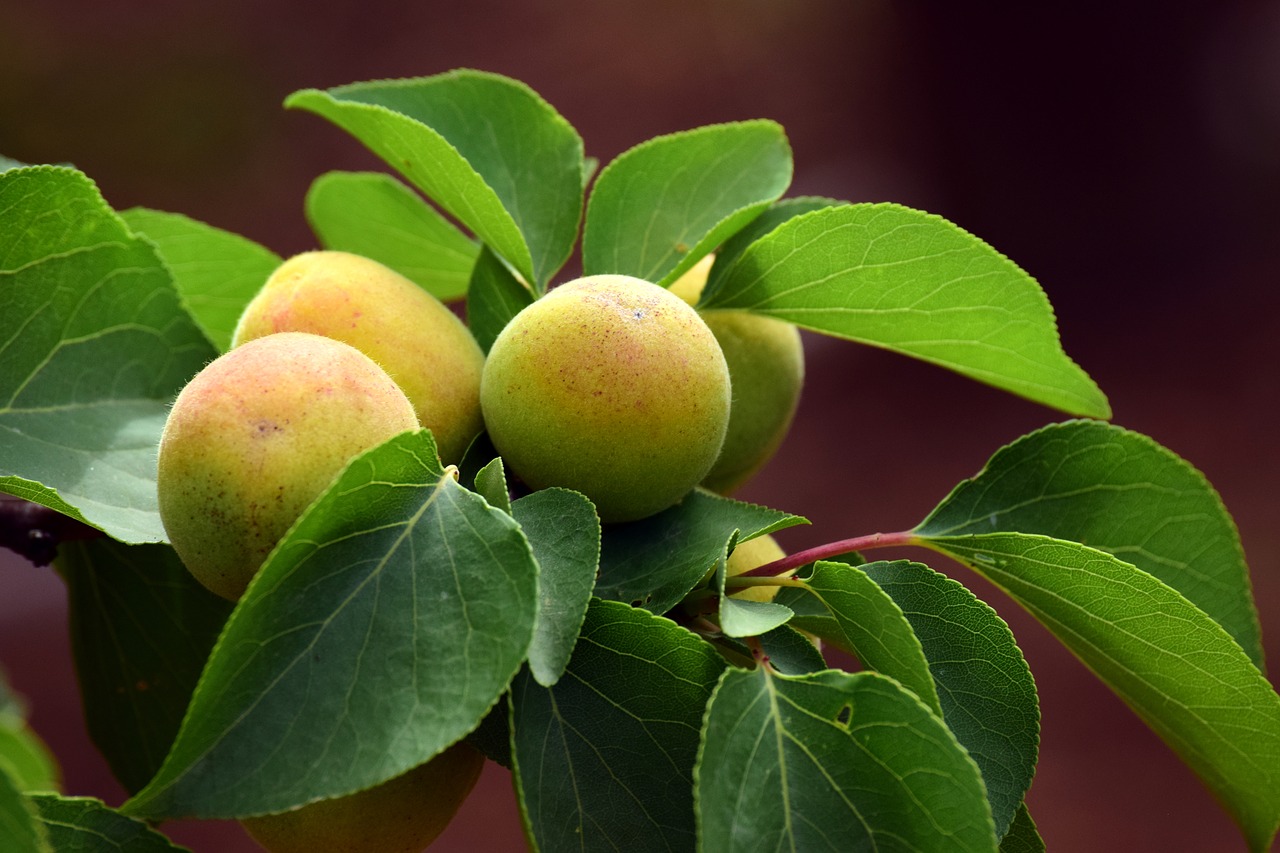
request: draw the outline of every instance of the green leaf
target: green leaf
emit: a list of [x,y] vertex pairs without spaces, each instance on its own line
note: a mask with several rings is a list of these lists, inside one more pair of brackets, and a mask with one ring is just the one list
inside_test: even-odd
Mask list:
[[708,302],[725,279],[725,273],[731,268],[738,258],[750,245],[793,217],[819,209],[846,204],[839,200],[822,197],[807,196],[779,200],[727,240],[718,250],[699,301],[699,307]]
[[583,142],[574,130],[554,109],[523,83],[498,75],[468,70],[458,70],[430,77],[360,83],[322,91],[311,89],[293,93],[284,106],[305,109],[325,118],[351,133],[509,262],[529,282],[542,287],[563,264],[573,249],[582,209]]
[[414,281],[442,301],[456,300],[466,295],[469,278],[480,247],[449,222],[408,187],[391,176],[381,173],[328,172],[312,182],[305,201],[306,218],[325,249],[346,251],[376,260]]
[[481,495],[491,506],[508,514],[511,514],[511,502],[503,464],[501,457],[494,457],[477,472],[474,479],[474,491]]
[[161,258],[169,270],[183,303],[205,335],[221,353],[229,349],[235,327],[244,308],[283,260],[275,253],[246,238],[181,215],[142,208],[133,208],[119,214],[129,228],[154,243]]
[[32,165],[1,155],[0,156],[0,173],[15,169],[30,167]]
[[781,673],[791,675],[799,675],[811,673],[827,668],[821,653],[815,646],[813,641],[797,630],[789,625],[784,625],[758,637],[762,650],[775,670]]
[[[797,626],[814,632],[824,639],[853,654],[866,666],[891,677],[913,693],[932,710],[941,715],[939,697],[921,644],[900,606],[865,572],[866,566],[858,567],[843,563],[821,561],[816,563],[810,576],[804,579],[807,590],[824,604],[833,618],[837,632],[831,632],[823,622],[798,621]],[[909,565],[905,560],[887,566],[892,572]]]
[[670,621],[620,603],[593,600],[565,675],[551,688],[540,687],[526,673],[517,678],[513,690],[515,782],[527,832],[535,848],[546,851],[616,849],[633,851],[690,849],[694,842],[692,776],[704,708],[725,663],[707,643]]
[[1003,836],[1016,816],[1034,775],[1038,757],[1040,715],[1036,688],[1031,672],[1007,624],[992,609],[961,584],[920,563],[899,561],[869,563],[860,568],[898,604],[924,650],[945,722],[981,769],[998,836]]
[[0,726],[0,766],[8,773],[13,784],[22,792],[57,790],[60,786],[60,773],[56,760],[47,746],[31,728],[25,724],[11,725],[7,722]]
[[1026,807],[1022,805],[1017,812],[1011,825],[1001,841],[1000,848],[1000,853],[1045,853],[1046,845],[1038,832],[1037,828]]
[[852,674],[831,670],[800,677],[781,676],[760,668],[753,671],[727,670],[710,703],[695,777],[699,851],[827,850],[839,853],[864,850],[963,851],[996,851],[996,840],[978,768],[940,720],[918,698],[887,677],[871,672]]
[[200,674],[233,605],[196,583],[169,545],[126,545],[105,539],[62,544],[57,566],[68,587],[72,647],[89,734],[117,778],[130,793],[140,790],[158,771],[175,738]]
[[774,122],[759,120],[705,127],[651,139],[623,153],[601,172],[592,191],[583,234],[583,269],[585,274],[620,273],[667,285],[762,212],[785,191],[792,177],[792,157],[783,128]]
[[745,600],[731,597],[726,589],[728,555],[738,546],[736,540],[731,540],[717,559],[715,566],[714,585],[718,600],[718,615],[720,631],[728,638],[753,637],[766,634],[785,625],[795,614],[790,608],[770,601]]
[[48,843],[44,826],[38,819],[32,801],[20,792],[4,767],[0,765],[0,849],[10,853],[53,853],[54,849]]
[[1280,696],[1225,630],[1170,586],[1110,554],[1083,545],[1031,534],[993,533],[962,536],[920,536],[919,543],[951,555],[1001,587],[1047,627],[1129,705],[1200,777],[1230,812],[1254,850],[1266,850],[1280,823]]
[[56,760],[45,743],[27,723],[27,708],[21,697],[11,691],[0,670],[0,765],[8,774],[10,779],[19,791],[26,792],[39,790],[56,791],[60,786],[60,770]]
[[467,320],[470,330],[483,350],[487,353],[498,335],[511,319],[536,300],[534,294],[514,276],[500,258],[484,246],[472,271],[467,300]]
[[1112,553],[1173,587],[1224,627],[1261,669],[1264,661],[1259,622],[1251,593],[1248,571],[1236,527],[1216,492],[1199,471],[1149,437],[1114,426],[1090,421],[1076,421],[1047,426],[999,450],[975,478],[963,482],[915,531],[923,536],[951,536],[999,531],[1034,533],[1081,543]]
[[0,210],[5,210],[5,227],[0,230],[0,490],[57,510],[130,542],[164,541],[155,495],[155,459],[169,399],[215,353],[181,306],[168,273],[151,244],[132,235],[83,174],[65,168],[39,167],[0,172]]
[[726,595],[721,595],[719,609],[720,629],[728,637],[752,637],[765,634],[785,625],[793,617],[793,612],[787,607],[771,602],[762,602],[732,598]]
[[[1039,711],[1035,682],[1010,629],[996,613],[961,584],[919,563],[902,561],[860,564],[859,570],[889,596],[908,624],[925,658],[936,693],[937,705],[946,723],[978,765],[983,776],[998,836],[1004,835],[1017,812],[1032,781],[1038,757]],[[821,636],[837,646],[858,652],[827,605],[811,605],[826,598],[795,588],[783,588],[776,599],[797,611],[792,624]],[[883,652],[863,662],[902,681],[919,678],[914,654],[892,655]],[[868,620],[854,607],[845,621],[854,621],[851,634],[870,633],[873,651],[879,635],[891,636],[900,631],[881,602],[881,616],[897,627],[897,632],[860,623]],[[839,564],[824,563],[825,574],[840,574]]]
[[546,488],[521,498],[512,504],[513,515],[529,540],[539,566],[538,587],[539,610],[533,641],[529,650],[529,668],[536,682],[547,687],[554,685],[564,672],[584,621],[599,565],[601,528],[594,506],[584,495],[563,488]]
[[1110,417],[1110,406],[1095,384],[1062,350],[1052,309],[1036,281],[986,243],[939,217],[891,204],[860,204],[823,208],[788,220],[744,250],[704,308],[739,308],[788,321],[805,328],[910,355],[1040,403],[1075,414]]
[[236,607],[208,663],[172,751],[156,777],[124,810],[142,817],[241,817],[280,811],[320,798],[341,796],[380,783],[426,761],[473,730],[506,689],[529,649],[535,619],[537,568],[526,539],[513,519],[457,484],[452,473],[441,470],[429,432],[405,433],[355,459],[277,546]]
[[791,526],[808,523],[805,519],[779,511],[728,499],[696,489],[675,506],[642,520],[606,526],[602,543],[601,570],[595,594],[601,597],[626,602],[658,614],[665,613],[701,582],[724,556],[726,546],[737,531],[741,541]]
[[[802,675],[827,669],[828,665],[812,641],[802,633],[789,625],[784,625],[760,635],[757,639],[761,651],[775,671],[788,675]],[[717,636],[710,639],[730,664],[743,668],[752,668],[757,665],[753,652],[746,644],[729,637]]]
[[99,800],[83,797],[60,797],[41,795],[31,798],[47,831],[53,849],[60,853],[171,853],[188,850],[174,844],[144,823],[128,817],[108,807]]

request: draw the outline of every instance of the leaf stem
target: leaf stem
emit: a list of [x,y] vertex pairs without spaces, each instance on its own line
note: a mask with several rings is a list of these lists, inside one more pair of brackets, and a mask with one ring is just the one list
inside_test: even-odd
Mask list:
[[797,552],[743,573],[737,577],[744,577],[775,575],[820,560],[838,556],[852,552],[879,548],[918,544],[919,539],[913,530],[888,533],[877,533],[836,541]]

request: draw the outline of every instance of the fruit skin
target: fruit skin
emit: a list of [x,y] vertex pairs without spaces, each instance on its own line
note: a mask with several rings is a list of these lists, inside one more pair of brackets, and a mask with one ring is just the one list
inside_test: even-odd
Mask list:
[[348,796],[316,802],[289,812],[242,820],[242,824],[259,845],[274,853],[419,853],[441,834],[476,783],[484,763],[483,755],[470,745],[462,741],[426,763],[380,785]]
[[562,486],[582,492],[595,503],[603,522],[639,520],[675,504],[703,478],[718,457],[729,418],[731,379],[716,338],[693,309],[665,289],[634,277],[598,274],[561,285],[519,313],[498,336],[490,350],[481,382],[481,403],[488,434],[508,465],[531,487]]
[[463,322],[446,306],[421,287],[382,264],[358,255],[337,251],[311,251],[294,256],[277,268],[244,311],[233,336],[232,347],[269,334],[287,331],[310,332],[343,341],[364,352],[390,374],[413,403],[420,423],[433,432],[440,458],[447,464],[459,462],[470,441],[483,429],[479,405],[479,383],[485,355]]
[[[702,484],[713,491],[728,495],[746,482],[774,455],[786,435],[797,409],[804,378],[804,356],[800,333],[794,325],[777,319],[734,309],[710,309],[699,312],[723,349],[733,387],[733,404],[727,433],[720,456]],[[698,301],[714,258],[708,256],[670,286],[671,291],[693,306]]]
[[[738,544],[730,555],[726,563],[726,576],[730,577],[742,574],[786,556],[785,552],[771,535],[765,534]],[[779,586],[760,586],[741,589],[730,594],[733,598],[764,602],[771,601],[777,594]],[[782,574],[788,576],[794,573],[794,569]]]
[[324,490],[352,457],[402,432],[419,427],[411,403],[391,378],[368,357],[340,341],[303,333],[284,333],[255,340],[231,350],[209,364],[180,392],[169,413],[160,441],[157,478],[159,513],[171,543],[192,575],[212,592],[236,601],[273,547],[310,503]]

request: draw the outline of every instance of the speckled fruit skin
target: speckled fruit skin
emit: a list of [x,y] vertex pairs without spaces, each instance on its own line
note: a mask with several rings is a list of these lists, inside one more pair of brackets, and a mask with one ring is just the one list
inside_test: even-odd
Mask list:
[[532,487],[562,486],[580,491],[594,502],[603,522],[641,519],[676,503],[706,476],[719,453],[729,419],[730,381],[724,358],[713,334],[689,306],[663,288],[630,276],[597,274],[564,284],[523,310],[504,329],[491,347],[481,383],[481,402],[488,434],[510,468]]
[[325,337],[301,333],[282,333],[247,342],[210,363],[180,392],[168,416],[159,447],[157,490],[161,519],[174,549],[195,578],[212,591],[230,600],[237,600],[272,548],[304,510],[324,490],[352,457],[418,424],[412,405],[391,378],[369,358],[349,345]]
[[[720,344],[728,365],[734,392],[730,422],[721,454],[702,485],[714,491],[728,495],[750,479],[775,453],[786,435],[797,409],[804,378],[804,357],[800,333],[793,324],[749,312],[726,309],[711,309],[699,312]],[[669,288],[690,305],[695,305],[705,285],[713,257],[707,256]]]
[[[738,575],[775,561],[786,556],[785,552],[772,536],[765,534],[738,544],[726,562],[726,575],[730,577]],[[734,598],[765,602],[770,601],[776,596],[779,586],[761,586],[742,589],[731,594]]]
[[313,251],[294,256],[277,268],[243,312],[233,337],[233,347],[266,335],[286,331],[308,332],[344,341],[371,357],[399,384],[414,405],[420,423],[433,432],[441,459],[447,464],[458,463],[471,440],[483,429],[479,405],[479,384],[485,356],[467,328],[449,308],[419,286],[384,265],[358,255],[336,251]]
[[335,799],[316,802],[294,811],[241,821],[250,836],[271,853],[420,853],[444,830],[479,778],[484,759],[478,751],[465,742],[455,745],[427,763],[371,789]]

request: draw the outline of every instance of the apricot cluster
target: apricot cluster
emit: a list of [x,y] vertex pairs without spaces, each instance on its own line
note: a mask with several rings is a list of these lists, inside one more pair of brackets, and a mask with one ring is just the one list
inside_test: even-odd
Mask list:
[[[232,349],[199,372],[178,395],[168,417],[159,448],[157,488],[161,518],[174,549],[197,581],[222,597],[238,600],[280,538],[355,456],[406,430],[431,427],[443,459],[455,462],[482,427],[478,400],[483,354],[465,326],[428,292],[379,263],[347,253],[325,251],[301,254],[279,266],[245,310],[234,335]],[[407,773],[367,790],[244,822],[248,830],[267,849],[281,853],[297,850],[368,851],[420,851],[442,831],[476,782],[484,758],[467,744],[459,744]]]
[[[236,601],[287,531],[355,456],[402,432],[427,426],[434,435],[442,462],[458,463],[475,436],[486,431],[511,472],[529,488],[567,487],[590,498],[604,523],[636,521],[673,506],[698,485],[727,492],[748,478],[776,449],[794,412],[804,367],[795,327],[749,314],[694,310],[708,267],[703,263],[671,290],[625,275],[593,275],[556,287],[515,316],[494,341],[487,358],[458,317],[421,287],[373,260],[341,252],[317,251],[295,256],[278,267],[242,313],[229,351],[197,374],[175,399],[160,442],[157,485],[161,518],[173,547],[197,581],[219,595]],[[473,785],[483,759],[461,744],[398,778],[361,792],[245,822],[251,833],[270,850],[418,850],[440,833]],[[732,572],[746,569],[749,547],[736,551]]]

